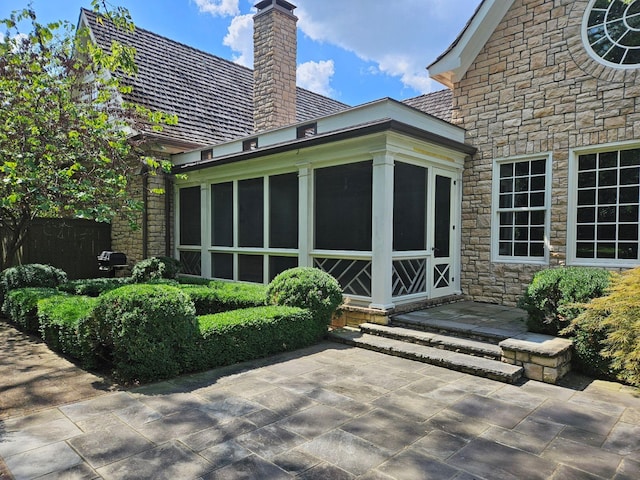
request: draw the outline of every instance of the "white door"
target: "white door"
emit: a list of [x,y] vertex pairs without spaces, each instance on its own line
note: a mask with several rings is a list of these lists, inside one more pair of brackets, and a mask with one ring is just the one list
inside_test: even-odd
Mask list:
[[459,282],[456,263],[458,256],[457,250],[458,244],[459,227],[456,223],[458,208],[458,183],[456,174],[444,170],[434,169],[433,181],[431,190],[432,194],[431,203],[433,207],[431,245],[432,254],[430,271],[431,297],[434,298],[452,294],[459,291]]

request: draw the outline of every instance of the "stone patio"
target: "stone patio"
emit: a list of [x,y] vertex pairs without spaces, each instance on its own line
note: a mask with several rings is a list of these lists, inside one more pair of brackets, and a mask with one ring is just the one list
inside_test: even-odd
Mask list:
[[0,422],[0,454],[14,478],[115,479],[267,479],[501,479],[637,479],[640,471],[640,398],[636,390],[613,383],[593,381],[570,374],[564,387],[529,381],[511,385],[327,341],[312,348],[132,389],[103,394],[97,397],[7,418]]

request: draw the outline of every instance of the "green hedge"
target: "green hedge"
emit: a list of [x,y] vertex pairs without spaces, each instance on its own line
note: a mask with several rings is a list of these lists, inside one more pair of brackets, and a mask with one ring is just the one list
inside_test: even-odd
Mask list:
[[79,334],[79,324],[89,320],[98,302],[97,298],[85,296],[56,295],[39,301],[37,305],[37,312],[39,323],[39,329],[42,339],[53,349],[79,360],[86,366],[90,367],[94,366],[92,361],[91,346],[84,337]]
[[194,355],[198,358],[197,367],[203,369],[226,365],[270,355],[275,353],[297,349],[313,344],[322,339],[326,332],[326,326],[314,319],[313,314],[308,310],[294,307],[266,306],[239,310],[198,317],[200,339],[195,346]]
[[197,321],[193,304],[188,296],[178,288],[172,286],[139,284],[124,286],[101,295],[91,320],[80,324],[81,333],[92,343],[95,354],[102,359],[110,360],[116,379],[127,383],[152,381],[172,377],[192,368],[189,354],[198,337]]
[[6,269],[0,273],[0,307],[4,299],[4,296],[11,290],[30,287],[41,287],[54,288],[67,281],[67,274],[62,270],[49,265],[39,264],[26,264]]
[[20,288],[11,290],[7,293],[2,306],[2,312],[23,331],[34,334],[39,333],[39,326],[37,312],[38,300],[61,294],[55,288],[42,288],[30,287],[28,288]]
[[132,283],[132,280],[129,276],[124,278],[100,278],[73,280],[67,282],[60,285],[58,289],[67,293],[75,295],[84,295],[94,297],[96,297],[103,293],[120,287]]
[[221,282],[210,282],[208,286],[202,286],[185,284],[179,286],[183,291],[189,295],[193,302],[196,310],[196,315],[205,315],[252,307],[264,306],[266,298],[266,289],[263,285]]
[[581,305],[596,297],[602,296],[609,285],[610,279],[610,273],[605,269],[585,267],[562,267],[558,268],[547,269],[537,272],[518,305],[528,312],[527,326],[530,331],[552,335],[558,335],[560,331],[568,326],[584,309]]

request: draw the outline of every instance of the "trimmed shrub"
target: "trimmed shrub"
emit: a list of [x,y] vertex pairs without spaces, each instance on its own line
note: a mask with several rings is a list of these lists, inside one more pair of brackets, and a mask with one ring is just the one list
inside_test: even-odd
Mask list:
[[96,297],[105,292],[115,289],[132,282],[131,278],[125,277],[127,278],[96,278],[90,279],[72,280],[62,284],[57,288],[61,291],[75,295],[84,295],[94,297]]
[[24,331],[31,333],[37,334],[39,330],[39,326],[37,314],[37,305],[39,300],[60,294],[55,288],[42,288],[30,287],[10,290],[6,295],[5,300],[2,306],[2,312],[8,316],[11,321]]
[[37,311],[40,333],[44,341],[53,349],[81,361],[86,366],[93,366],[91,360],[91,347],[83,336],[79,335],[79,323],[90,318],[99,299],[87,296],[56,295],[39,301],[37,305]]
[[0,273],[0,305],[8,291],[15,289],[30,287],[43,287],[54,288],[67,281],[67,274],[62,270],[49,265],[37,264],[26,264],[6,269]]
[[313,344],[320,340],[326,331],[326,327],[321,328],[309,310],[294,307],[266,306],[239,310],[198,317],[201,339],[195,346],[195,353],[199,359],[198,367],[202,369],[215,367],[258,358],[280,352],[292,350]]
[[276,276],[267,289],[267,303],[274,305],[294,306],[311,310],[315,318],[326,327],[330,323],[331,317],[343,300],[342,289],[336,279],[329,274],[319,269],[310,267],[297,267],[285,271]]
[[170,257],[152,257],[143,260],[135,264],[132,271],[132,280],[137,283],[146,282],[150,280],[165,279],[174,279],[181,268],[179,261]]
[[198,337],[197,321],[193,304],[188,296],[178,288],[164,285],[141,285],[124,286],[106,293],[100,296],[91,321],[81,323],[81,333],[85,333],[94,346],[94,350],[100,358],[111,360],[114,376],[121,382],[145,382],[169,378],[190,369],[190,359],[187,354]]
[[175,280],[180,284],[188,285],[207,286],[213,283],[218,283],[215,281],[211,280],[207,278],[186,276],[182,275],[178,275]]
[[613,275],[610,288],[605,296],[594,299],[585,306],[585,310],[572,324],[572,328],[577,331],[586,330],[585,326],[596,325],[600,334],[600,343],[604,348],[600,350],[601,356],[609,362],[609,371],[615,373],[619,380],[640,387],[640,266],[620,274]]
[[537,272],[518,305],[528,312],[527,326],[530,331],[552,335],[556,335],[584,310],[581,305],[596,297],[603,295],[610,282],[610,272],[604,269],[584,267],[561,267],[559,268],[547,269]]
[[221,282],[214,282],[210,281],[210,286],[182,285],[180,287],[183,291],[189,295],[193,302],[196,310],[196,315],[204,315],[246,308],[261,306],[265,305],[266,297],[266,287],[262,285]]

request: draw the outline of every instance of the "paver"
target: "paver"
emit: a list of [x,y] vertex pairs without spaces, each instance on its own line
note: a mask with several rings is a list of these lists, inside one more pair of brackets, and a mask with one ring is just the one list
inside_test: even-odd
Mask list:
[[640,394],[628,387],[572,375],[566,381],[572,388],[528,380],[512,385],[402,358],[328,342],[310,348],[123,391],[117,391],[20,416],[15,415],[0,422],[0,456],[16,478],[103,479],[149,478],[240,479],[266,478],[395,480],[420,478],[492,480],[506,478],[637,480],[640,476]]

